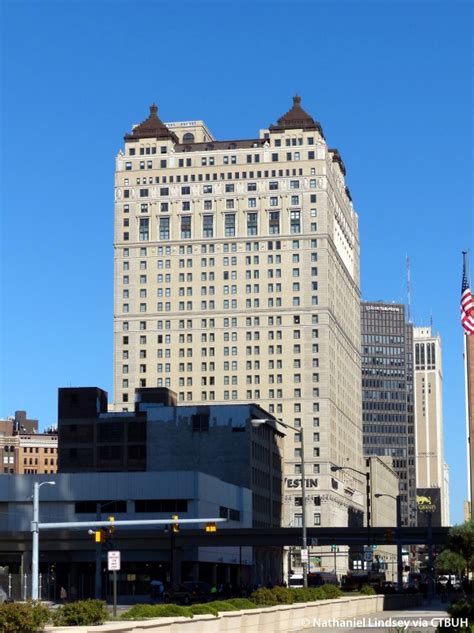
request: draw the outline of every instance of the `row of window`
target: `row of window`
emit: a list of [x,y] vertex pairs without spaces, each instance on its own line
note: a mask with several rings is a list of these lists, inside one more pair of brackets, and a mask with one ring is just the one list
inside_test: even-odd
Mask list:
[[[272,137],[269,133],[265,133],[265,140],[270,144],[272,140],[275,147],[281,147],[284,139],[286,147],[295,146],[302,146],[306,140],[307,145],[314,145],[314,136],[309,136],[305,138],[301,136],[295,137],[297,136],[286,137],[285,139]],[[139,150],[139,154],[142,155],[157,154],[157,146],[146,145],[148,146],[141,146],[137,148],[129,145],[129,156],[133,156],[137,155],[137,149]],[[192,132],[188,132],[183,135],[182,141],[185,144],[195,143],[195,137]],[[164,154],[168,153],[168,147],[165,145],[160,146],[160,153]],[[209,141],[206,147],[206,150],[213,150],[215,147],[213,142]],[[237,149],[236,143],[232,142],[228,145],[230,149]]]
[[[219,193],[221,191],[216,191],[213,184],[206,184],[201,186],[201,193],[204,195]],[[302,186],[302,182],[298,179],[288,181],[288,186],[290,190],[299,190]],[[268,181],[268,191],[280,191],[281,181]],[[180,196],[191,196],[191,187],[188,185],[182,185],[180,188]],[[247,182],[246,192],[258,192],[257,182]],[[160,187],[159,192],[159,197],[166,197],[170,195],[170,187]],[[235,193],[235,183],[226,183],[224,187],[225,193]],[[317,180],[313,178],[309,180],[309,189],[317,189]],[[141,212],[147,211],[147,203],[141,203],[140,208]],[[123,209],[126,214],[130,211],[129,205],[124,205]],[[124,179],[124,186],[129,185],[129,179]],[[315,197],[311,200],[316,203],[316,194],[310,194]],[[131,194],[124,194],[124,198],[129,198]],[[273,198],[279,200],[278,196],[271,196],[270,200]],[[141,184],[139,179],[137,179],[137,184]],[[274,203],[270,206],[277,206],[277,203]],[[140,197],[147,197],[141,194]],[[145,181],[143,184],[147,184]]]
[[[217,294],[223,293],[224,295],[233,294],[237,295],[244,291],[243,284],[239,289],[237,284],[229,285],[225,284],[219,289]],[[259,294],[261,289],[263,293],[265,289],[265,284],[255,283],[245,285],[245,294]],[[163,288],[159,286],[156,290],[156,297],[172,297],[174,293],[171,287]],[[216,295],[216,286],[201,286],[200,291],[200,296],[212,296]],[[268,283],[265,290],[269,293],[282,292],[282,285],[279,281],[278,283]],[[193,287],[189,286],[185,287],[181,286],[178,290],[178,296],[193,296]],[[281,269],[274,270],[267,270],[268,277],[282,278]],[[145,288],[140,288],[138,291],[140,298],[144,298],[151,297],[151,292]],[[302,289],[300,282],[293,282],[291,288],[293,292],[298,292]],[[128,288],[122,289],[122,298],[127,299],[131,298],[131,292]],[[318,291],[318,281],[309,281],[311,290]],[[293,269],[292,277],[299,278],[299,269]],[[123,279],[124,286],[129,284],[129,279],[127,275]],[[237,276],[231,278],[237,281]],[[146,283],[146,281],[140,281],[140,283]]]
[[[237,237],[237,217],[235,213],[225,213],[223,223],[223,236],[228,237]],[[266,232],[270,235],[279,235],[281,231],[281,211],[270,211],[267,218],[268,223]],[[205,214],[202,216],[201,235],[203,239],[215,237],[215,215]],[[302,215],[300,210],[290,210],[289,215],[289,234],[298,234],[302,232]],[[246,236],[255,236],[259,234],[258,212],[246,212]],[[159,217],[159,225],[158,236],[160,241],[171,240],[171,217]],[[192,216],[182,215],[179,220],[180,224],[179,234],[181,239],[192,239]],[[140,217],[138,225],[138,233],[139,241],[150,241],[150,218]],[[317,232],[317,222],[310,222],[309,232]],[[124,231],[123,236],[123,241],[130,241],[130,231]],[[311,209],[311,217],[316,217],[317,209]],[[124,227],[129,227],[129,222],[127,217],[124,221]],[[264,227],[260,227],[260,231],[265,230]]]
[[[261,244],[267,246],[268,251],[281,250],[281,241],[277,241],[259,242],[257,241],[245,243],[245,251],[259,251]],[[292,250],[299,250],[301,245],[306,246],[311,246],[312,249],[317,248],[317,239],[313,238],[307,242],[305,240],[295,239],[291,240],[291,246]],[[222,249],[224,253],[231,252],[237,252],[238,246],[236,241],[222,244]],[[200,249],[203,254],[207,253],[212,254],[216,252],[215,244],[201,244]],[[168,255],[172,254],[171,246],[161,246],[156,247],[158,256]],[[179,245],[179,254],[193,254],[193,245]],[[147,257],[148,250],[146,246],[139,246],[139,253],[140,257]],[[223,257],[224,265],[228,265],[229,261],[234,266],[237,262],[237,257],[231,259]],[[127,246],[122,249],[123,258],[130,257],[130,248]],[[274,255],[270,254],[266,256],[268,263],[273,263]],[[275,255],[276,263],[281,262],[281,255]],[[165,260],[169,263],[165,267],[171,267],[171,260]],[[146,261],[144,261],[144,267],[146,267]],[[162,268],[163,264],[157,266]],[[195,250],[198,245],[194,245]],[[217,245],[218,250],[220,245]]]
[[[260,171],[227,172],[227,173],[222,172],[218,173],[179,174],[155,176],[142,176],[141,179],[137,178],[137,184],[171,184],[203,182],[215,181],[220,180],[220,181],[256,179],[260,181],[265,178],[303,177],[305,175],[316,176],[316,171],[313,166],[309,171],[309,175],[304,173],[302,168],[294,169],[276,169]],[[129,182],[129,179],[125,178],[123,182]]]
[[[237,164],[237,155],[221,155],[222,161],[216,162],[216,157],[212,156],[205,156],[201,157],[200,166],[208,166]],[[305,160],[303,152],[299,151],[288,151],[283,155],[278,152],[271,152],[271,162],[279,162],[280,160],[293,161]],[[152,160],[146,161],[146,167],[150,169],[154,168],[165,169],[171,165],[168,160],[161,158],[154,165]],[[247,154],[245,161],[248,164],[260,164],[261,154]],[[178,167],[192,167],[192,158],[178,158]],[[311,150],[306,152],[306,160],[315,160],[315,151]],[[132,170],[133,166],[132,161],[127,161],[124,168],[128,171]],[[141,169],[145,169],[145,161],[140,161],[139,165]]]

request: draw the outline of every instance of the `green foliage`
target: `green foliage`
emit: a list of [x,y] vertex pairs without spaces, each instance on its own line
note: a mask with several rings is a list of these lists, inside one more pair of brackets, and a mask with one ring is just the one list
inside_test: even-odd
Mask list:
[[50,620],[50,613],[49,609],[40,603],[27,602],[29,603],[4,603],[0,604],[0,631],[3,633],[37,633],[44,630],[44,626]]
[[371,586],[367,584],[366,584],[362,586],[359,593],[363,595],[376,595],[376,593],[375,589]]
[[324,599],[327,597],[321,587],[318,588],[300,588],[292,589],[293,594],[294,598],[294,602],[309,602]]
[[467,565],[466,560],[462,555],[449,549],[445,549],[436,557],[434,565],[438,574],[461,574],[465,570]]
[[460,618],[464,619],[467,618],[471,623],[474,622],[474,601],[467,599],[463,599],[453,603],[447,610],[450,615],[454,618]]
[[277,599],[275,595],[271,589],[266,588],[262,587],[253,592],[248,598],[258,606],[274,606],[278,604]]
[[325,584],[320,587],[324,595],[324,599],[335,599],[340,597],[344,595],[340,588],[334,585],[330,584]]
[[167,617],[177,617],[181,616],[186,617],[193,617],[192,613],[189,611],[189,607],[185,607],[177,605],[171,604],[152,605],[148,604],[136,604],[127,611],[123,613],[120,617],[125,620],[138,620],[150,618]]
[[238,610],[245,609],[253,609],[257,608],[257,605],[253,602],[246,598],[234,598],[227,600],[224,602],[228,603],[234,607]]
[[100,600],[90,600],[77,601],[61,606],[52,612],[52,618],[54,625],[58,626],[81,625],[97,625],[105,622],[109,616],[106,603]]
[[448,545],[449,549],[461,555],[466,560],[467,566],[470,570],[474,569],[474,522],[470,521],[466,521],[464,524],[451,527],[449,531],[448,540]]
[[274,586],[271,590],[275,597],[278,604],[292,604],[294,601],[294,595],[292,589],[281,586]]
[[471,599],[463,599],[452,604],[447,610],[452,619],[460,618],[463,619],[468,619],[469,623],[468,627],[457,627],[447,626],[443,624],[437,627],[437,631],[440,633],[471,633],[474,629],[474,601]]
[[[211,602],[212,607],[216,609],[220,612],[229,611],[234,611],[239,610],[239,608],[232,604],[229,603],[232,601],[226,600],[217,600]],[[256,606],[251,603],[253,608],[254,607]],[[245,607],[240,607],[243,608]]]
[[189,612],[193,615],[205,615],[210,614],[216,616],[218,615],[218,610],[212,602],[211,603],[201,604],[195,604],[188,607]]
[[331,584],[327,584],[317,588],[299,588],[293,589],[277,586],[271,589],[261,588],[252,593],[249,599],[259,606],[273,606],[279,604],[291,604],[295,602],[308,602],[325,599],[335,599],[343,596],[343,592],[337,587]]

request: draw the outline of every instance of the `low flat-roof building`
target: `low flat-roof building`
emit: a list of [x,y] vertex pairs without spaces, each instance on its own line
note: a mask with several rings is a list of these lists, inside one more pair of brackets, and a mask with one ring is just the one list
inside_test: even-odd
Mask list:
[[[34,482],[55,481],[56,486],[42,486],[40,497],[40,523],[105,520],[112,515],[116,521],[132,519],[168,519],[177,514],[180,519],[205,518],[227,518],[226,522],[218,525],[218,529],[252,527],[252,495],[250,489],[233,485],[204,473],[195,471],[164,471],[158,472],[82,473],[59,473],[53,476],[21,475],[0,478],[0,534],[29,532],[32,518],[32,492]],[[149,591],[147,584],[154,577],[168,583],[172,575],[175,583],[189,579],[213,582],[231,582],[235,586],[239,581],[274,582],[279,579],[278,561],[270,557],[267,552],[249,547],[176,547],[173,552],[172,531],[163,525],[150,527],[116,527],[112,535],[107,534],[102,549],[102,574],[106,577],[106,551],[112,549],[121,549],[122,564],[119,576],[120,592],[126,599]],[[55,599],[61,585],[66,588],[70,597],[89,597],[93,595],[96,548],[93,535],[86,528],[40,531],[40,570],[43,580],[43,598]],[[30,588],[31,552],[29,543],[22,553],[20,546],[13,551],[0,551],[0,566],[7,566],[15,578],[27,573]],[[205,528],[203,524],[181,525],[180,530]],[[82,538],[79,548],[75,542]]]
[[[97,388],[65,388],[59,390],[59,472],[180,471],[200,471],[234,485],[250,489],[252,493],[252,527],[279,527],[281,523],[282,493],[282,442],[285,428],[275,418],[255,404],[204,405],[176,405],[176,395],[167,388],[144,388],[136,390],[135,410],[131,412],[111,413],[107,411],[107,393]],[[266,424],[254,427],[252,419],[266,419]]]

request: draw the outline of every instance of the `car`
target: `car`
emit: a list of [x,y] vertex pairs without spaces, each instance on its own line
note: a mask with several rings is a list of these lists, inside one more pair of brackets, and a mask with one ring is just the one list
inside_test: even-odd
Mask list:
[[186,605],[196,602],[208,602],[211,596],[211,588],[208,583],[200,581],[185,581],[179,585],[177,589],[168,589],[164,594],[164,603],[176,602]]

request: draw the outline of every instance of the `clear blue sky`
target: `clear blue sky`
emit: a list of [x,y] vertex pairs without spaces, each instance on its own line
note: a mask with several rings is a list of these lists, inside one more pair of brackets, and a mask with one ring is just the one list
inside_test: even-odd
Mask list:
[[294,93],[302,94],[302,106],[322,123],[329,145],[339,149],[347,167],[347,179],[360,220],[363,299],[405,301],[405,255],[410,254],[412,269],[412,311],[416,324],[428,324],[431,314],[444,346],[444,417],[447,459],[450,466],[452,517],[462,521],[462,502],[466,495],[464,384],[459,306],[462,249],[470,248],[472,240],[472,61],[473,17],[470,2],[361,2],[355,1],[219,2],[62,2],[2,0],[2,245],[2,324],[0,417],[24,408],[44,426],[56,422],[57,387],[72,385],[99,385],[112,393],[113,246],[113,158],[122,144],[123,134],[147,116],[149,104],[156,100],[163,120],[203,119],[218,138],[251,137],[289,109]]

